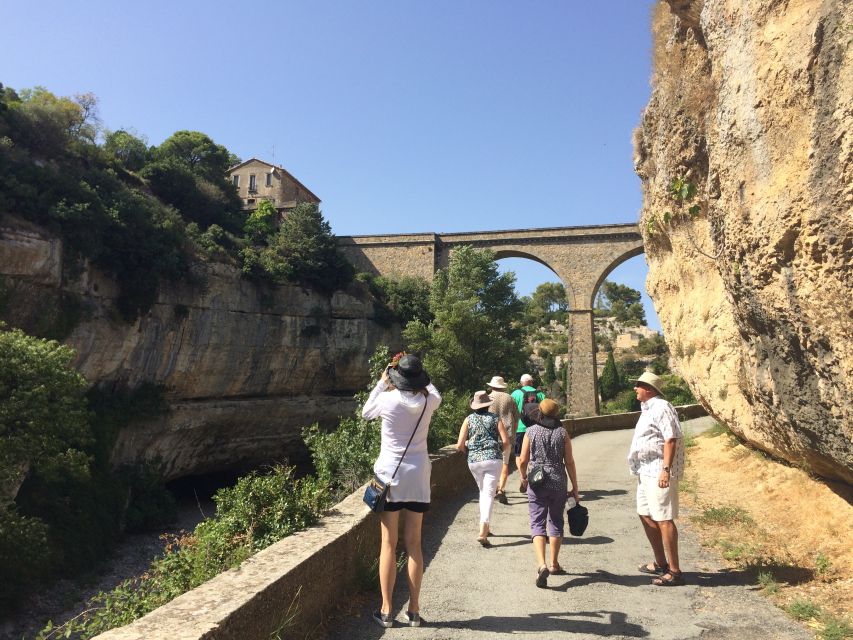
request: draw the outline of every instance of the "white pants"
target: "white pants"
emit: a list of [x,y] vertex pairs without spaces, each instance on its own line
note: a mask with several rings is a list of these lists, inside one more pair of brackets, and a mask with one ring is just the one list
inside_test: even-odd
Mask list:
[[469,463],[468,465],[479,489],[480,523],[489,523],[493,503],[496,489],[503,462],[502,459],[496,459]]

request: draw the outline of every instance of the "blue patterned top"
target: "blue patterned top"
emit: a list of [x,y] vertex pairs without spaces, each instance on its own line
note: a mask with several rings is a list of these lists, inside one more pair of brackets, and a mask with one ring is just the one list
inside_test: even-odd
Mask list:
[[498,427],[498,416],[492,412],[483,414],[473,413],[468,416],[468,437],[466,444],[468,451],[467,459],[469,463],[489,460],[502,459],[502,447]]

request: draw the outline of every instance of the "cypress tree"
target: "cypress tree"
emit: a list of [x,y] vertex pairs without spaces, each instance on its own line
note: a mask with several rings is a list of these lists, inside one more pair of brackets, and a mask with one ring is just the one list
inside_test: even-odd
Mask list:
[[616,365],[613,352],[609,352],[605,366],[599,381],[599,388],[602,400],[608,400],[614,398],[618,392],[620,387],[620,377]]

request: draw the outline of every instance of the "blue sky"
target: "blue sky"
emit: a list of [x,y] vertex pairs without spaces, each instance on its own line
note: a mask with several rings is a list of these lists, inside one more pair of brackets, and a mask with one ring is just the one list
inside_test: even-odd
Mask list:
[[[110,129],[131,128],[155,145],[181,128],[203,131],[244,159],[254,156],[281,164],[321,197],[323,210],[336,234],[468,231],[635,222],[641,205],[640,183],[632,168],[631,134],[649,97],[651,0],[614,0],[603,4],[570,0],[376,0],[369,2],[314,0],[269,2],[267,6],[219,2],[41,1],[37,3],[3,2],[4,32],[0,47],[0,82],[17,89],[42,85],[61,96],[90,91],[98,96],[102,123]],[[505,260],[499,264],[518,273],[520,293],[529,294],[539,282],[557,280],[545,267],[526,260]],[[647,267],[642,256],[621,265],[610,278],[643,290]],[[650,300],[643,294],[650,325],[659,328]]]

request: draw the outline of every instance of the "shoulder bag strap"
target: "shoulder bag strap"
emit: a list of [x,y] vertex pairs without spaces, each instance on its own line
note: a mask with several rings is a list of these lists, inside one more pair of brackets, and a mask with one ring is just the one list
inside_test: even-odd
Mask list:
[[417,430],[425,412],[427,406],[428,396],[425,396],[424,401],[425,399],[424,407],[416,425],[410,437],[405,449],[398,462],[394,472],[391,477],[391,481],[395,477],[398,470],[405,456],[413,438]]

